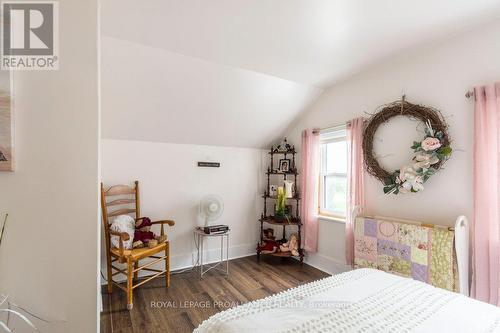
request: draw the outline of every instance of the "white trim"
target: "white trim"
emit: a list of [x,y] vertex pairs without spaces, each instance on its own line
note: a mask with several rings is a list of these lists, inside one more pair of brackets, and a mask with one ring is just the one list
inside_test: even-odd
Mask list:
[[318,219],[322,221],[329,222],[344,224],[346,223],[346,219],[345,218],[329,216],[322,215],[318,215]]
[[343,139],[347,137],[347,127],[344,123],[343,125],[338,125],[333,127],[327,128],[320,130],[320,142],[321,144],[339,141],[344,141]]
[[309,265],[329,274],[334,275],[342,273],[351,270],[350,266],[331,257],[318,253],[306,253],[305,261],[304,262]]
[[[320,133],[320,159],[319,163],[320,167],[318,190],[319,191],[318,214],[323,214],[342,215],[343,212],[335,211],[329,211],[325,206],[325,182],[326,177],[344,177],[348,183],[348,178],[347,171],[344,173],[337,173],[333,172],[327,173],[322,173],[327,171],[327,145],[336,142],[341,142],[347,144],[347,127],[345,124],[321,130]],[[347,205],[347,192],[346,194],[346,207]]]

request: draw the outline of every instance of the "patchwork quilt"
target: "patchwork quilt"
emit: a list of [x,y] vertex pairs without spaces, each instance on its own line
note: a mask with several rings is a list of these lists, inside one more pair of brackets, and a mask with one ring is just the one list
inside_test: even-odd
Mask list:
[[358,217],[354,223],[355,257],[354,263],[356,268],[374,268],[427,283],[447,290],[458,291],[458,275],[456,269],[456,264],[454,248],[454,232],[443,228],[432,228],[424,226],[362,217]]

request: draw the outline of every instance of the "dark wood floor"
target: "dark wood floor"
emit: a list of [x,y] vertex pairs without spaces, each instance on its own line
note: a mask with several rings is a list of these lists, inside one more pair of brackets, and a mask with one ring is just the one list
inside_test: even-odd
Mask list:
[[225,309],[254,300],[263,298],[281,291],[328,276],[329,275],[306,264],[302,266],[295,260],[287,258],[263,257],[259,263],[254,256],[237,259],[230,261],[230,273],[228,277],[217,272],[209,271],[201,281],[196,271],[172,275],[171,285],[169,289],[164,288],[164,278],[156,279],[136,289],[134,293],[134,307],[132,311],[126,310],[126,297],[124,292],[115,287],[114,292],[109,296],[103,288],[103,302],[104,310],[101,315],[101,333],[115,332],[126,333],[173,332],[177,333],[190,332],[204,320],[216,313]]

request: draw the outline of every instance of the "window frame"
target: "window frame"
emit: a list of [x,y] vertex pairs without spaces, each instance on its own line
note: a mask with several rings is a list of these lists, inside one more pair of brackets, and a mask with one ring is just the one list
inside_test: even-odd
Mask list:
[[[320,159],[319,164],[320,168],[318,183],[318,213],[319,217],[324,217],[328,219],[345,221],[347,216],[347,206],[346,209],[346,213],[343,214],[325,209],[325,195],[326,177],[345,177],[347,181],[348,176],[347,169],[345,173],[322,173],[326,168],[327,158],[324,157],[326,153],[326,144],[336,142],[345,142],[347,146],[347,125],[341,125],[319,131],[320,133]],[[346,207],[347,205],[347,190],[346,192]]]

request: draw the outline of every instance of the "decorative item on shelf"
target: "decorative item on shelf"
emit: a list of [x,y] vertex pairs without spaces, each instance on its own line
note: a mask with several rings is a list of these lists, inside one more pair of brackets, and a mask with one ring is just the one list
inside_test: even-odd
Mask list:
[[273,240],[265,240],[258,244],[257,249],[258,252],[264,254],[269,254],[276,253],[276,252],[279,248],[279,244],[277,241]]
[[282,222],[286,219],[288,219],[288,217],[286,214],[286,203],[285,192],[283,187],[278,187],[277,199],[276,206],[275,219],[280,222]]
[[[288,204],[284,206],[284,214],[282,215],[277,213],[274,217],[274,219],[279,223],[283,223],[286,219],[286,223],[294,223],[295,219],[292,217],[293,213],[293,206]],[[277,212],[277,207],[275,203],[275,212]]]
[[[423,184],[433,175],[442,168],[443,164],[451,157],[452,150],[446,124],[440,111],[431,107],[417,105],[407,102],[404,95],[401,100],[384,106],[378,112],[371,116],[363,134],[363,151],[366,170],[384,184],[384,194],[415,193],[424,190]],[[425,124],[425,134],[423,140],[414,142],[411,148],[415,154],[410,163],[392,172],[383,169],[375,157],[373,150],[373,143],[375,134],[379,126],[395,116],[404,116],[419,120]]]
[[278,186],[276,185],[270,185],[269,188],[269,196],[271,197],[275,197],[277,196]]
[[275,152],[285,152],[292,151],[293,149],[293,147],[288,143],[286,138],[284,138],[282,142],[278,145],[277,146],[273,146],[272,151]]
[[297,256],[299,255],[298,248],[298,237],[296,233],[292,233],[290,236],[289,240],[281,245],[280,246],[280,251],[283,252],[291,252],[292,256]]
[[258,245],[257,250],[264,254],[267,254],[274,253],[278,250],[279,246],[279,245],[276,241],[274,234],[274,229],[270,228],[269,228],[262,230],[262,242]]
[[263,240],[267,241],[268,240],[275,240],[274,231],[274,229],[270,228],[268,228],[263,230]]
[[285,173],[290,172],[290,159],[280,159],[279,162],[279,171]]
[[294,182],[289,180],[285,180],[284,183],[285,190],[285,194],[286,198],[293,198],[294,193],[293,192],[293,186]]

